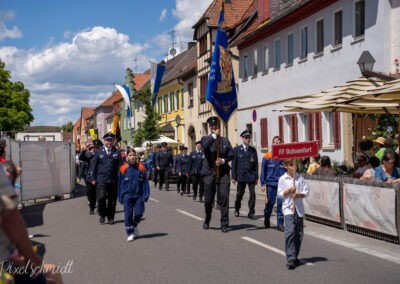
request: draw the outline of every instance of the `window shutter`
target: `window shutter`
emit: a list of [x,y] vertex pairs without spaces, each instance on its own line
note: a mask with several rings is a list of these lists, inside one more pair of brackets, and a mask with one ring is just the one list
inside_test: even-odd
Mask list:
[[279,135],[282,141],[283,144],[284,142],[284,127],[283,129],[284,125],[284,120],[283,116],[279,116],[278,119],[279,131]]
[[268,146],[268,125],[267,118],[264,118],[260,119],[261,139],[261,148],[267,148]]
[[341,134],[340,117],[340,113],[334,112],[333,114],[334,132],[334,144],[335,148],[340,148],[341,146]]
[[315,139],[319,141],[319,146],[322,146],[322,122],[321,124],[322,116],[320,112],[319,113],[315,113],[315,121],[314,119],[315,125]]
[[292,142],[298,142],[298,133],[297,118],[297,114],[293,114],[290,116],[291,124],[290,122],[291,132],[291,138]]
[[309,113],[308,116],[308,141],[313,141],[314,139],[314,115],[313,113]]

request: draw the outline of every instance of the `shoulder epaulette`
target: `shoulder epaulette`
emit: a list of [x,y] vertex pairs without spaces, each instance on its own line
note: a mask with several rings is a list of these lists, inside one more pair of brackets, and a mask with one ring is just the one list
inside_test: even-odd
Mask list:
[[145,168],[143,164],[141,163],[138,164],[138,168],[141,172],[145,172]]
[[264,156],[265,159],[268,160],[272,157],[272,152],[270,151],[271,152],[267,152]]
[[128,163],[124,163],[121,167],[120,170],[121,174],[124,174],[126,170],[127,170],[129,166]]

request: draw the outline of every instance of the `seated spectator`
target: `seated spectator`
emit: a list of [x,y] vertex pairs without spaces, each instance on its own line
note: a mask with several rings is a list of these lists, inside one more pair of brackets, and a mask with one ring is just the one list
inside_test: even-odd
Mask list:
[[385,145],[384,147],[385,142],[385,138],[383,137],[378,137],[378,138],[374,140],[374,143],[376,150],[375,156],[379,158],[382,162],[382,158],[385,150]]
[[328,156],[322,156],[321,159],[320,167],[319,167],[315,170],[315,174],[317,175],[324,176],[336,176],[336,172],[335,171],[332,167],[330,159]]
[[368,168],[364,171],[363,176],[359,179],[364,180],[375,180],[375,169],[380,165],[380,161],[377,157],[373,156],[369,159],[368,164]]
[[378,181],[382,181],[388,183],[399,183],[400,181],[400,168],[396,167],[395,168],[394,162],[395,164],[395,158],[393,154],[392,153],[388,153],[382,157],[382,165],[378,166],[375,170],[375,179]]
[[308,167],[307,172],[307,174],[314,174],[316,170],[316,169],[320,167],[319,160],[320,160],[320,156],[318,154],[318,156],[310,158],[311,162]]
[[394,144],[393,143],[393,139],[389,137],[385,139],[385,144],[384,142],[385,149],[383,155],[387,154],[388,153],[392,153],[395,158],[395,165],[398,166],[399,164],[399,160],[398,156],[395,152],[393,148]]
[[361,178],[365,171],[368,167],[368,158],[365,154],[361,153],[359,153],[356,165],[355,170],[352,176],[355,178]]

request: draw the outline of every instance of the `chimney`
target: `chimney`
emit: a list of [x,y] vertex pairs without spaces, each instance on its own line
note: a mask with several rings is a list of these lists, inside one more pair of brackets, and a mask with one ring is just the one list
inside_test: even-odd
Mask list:
[[196,42],[188,42],[188,50],[195,46],[196,46]]
[[260,25],[270,18],[270,0],[257,0],[258,24]]

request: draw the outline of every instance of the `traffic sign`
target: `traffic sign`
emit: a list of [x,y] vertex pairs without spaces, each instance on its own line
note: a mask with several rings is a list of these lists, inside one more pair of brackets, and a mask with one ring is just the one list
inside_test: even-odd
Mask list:
[[290,143],[282,144],[272,144],[272,158],[281,160],[284,159],[298,158],[318,156],[319,152],[319,141],[311,141],[307,142]]

